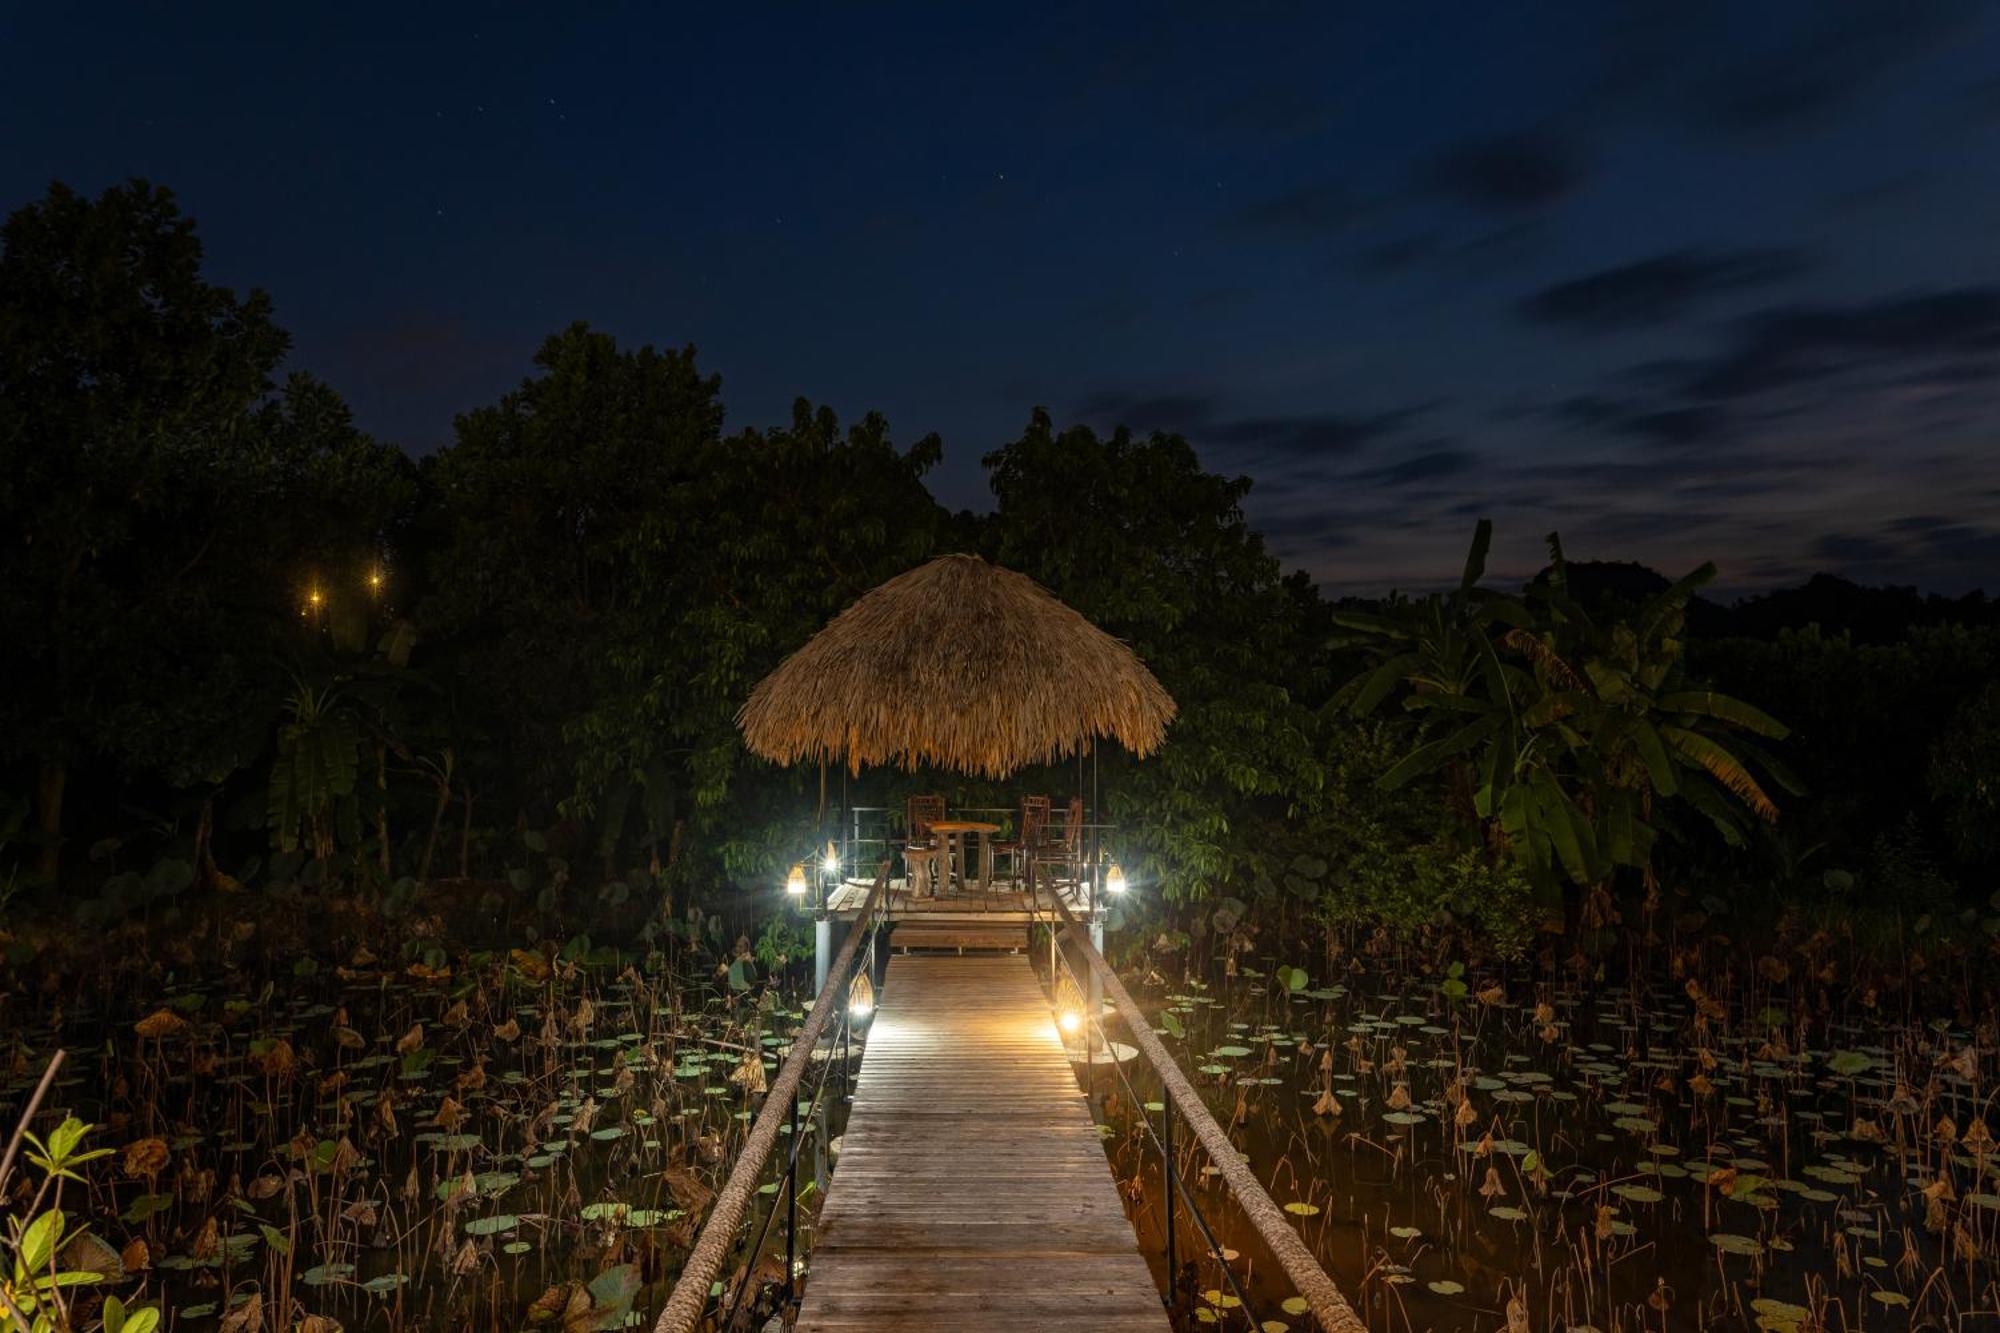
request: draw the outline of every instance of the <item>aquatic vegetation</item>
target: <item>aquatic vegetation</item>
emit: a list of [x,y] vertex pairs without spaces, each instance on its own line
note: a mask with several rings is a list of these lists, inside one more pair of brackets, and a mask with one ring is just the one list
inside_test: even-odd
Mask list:
[[[658,954],[567,961],[556,949],[447,950],[434,938],[395,957],[359,944],[340,953],[128,977],[126,986],[80,985],[43,1005],[16,1005],[12,1064],[2,1086],[18,1109],[36,1085],[41,1053],[63,1044],[76,1053],[50,1089],[50,1105],[89,1108],[102,1149],[78,1155],[81,1120],[65,1120],[30,1156],[82,1182],[65,1202],[74,1220],[25,1224],[22,1256],[61,1246],[65,1285],[82,1320],[148,1333],[154,1306],[172,1313],[172,1327],[250,1333],[262,1328],[618,1328],[663,1296],[801,1013],[761,970],[739,990],[704,963],[691,970]],[[815,1139],[809,1159],[823,1172],[836,1122],[801,1125]]]
[[[2000,1304],[2000,1154],[1994,1151],[1996,1031],[1947,1019],[1887,1016],[1819,985],[1725,971],[1650,975],[1634,985],[1545,982],[1527,990],[1456,962],[1429,976],[1395,961],[1349,959],[1339,984],[1297,988],[1292,965],[1159,988],[1155,1022],[1300,1231],[1374,1325],[1472,1333],[1517,1303],[1529,1328],[1628,1330],[1741,1324],[1781,1333],[1833,1328],[1984,1327]],[[1158,1115],[1159,1101],[1130,1105],[1099,1075],[1107,1147],[1157,1272],[1162,1262],[1158,1159],[1142,1148],[1135,1115]],[[1257,1312],[1298,1314],[1276,1268],[1185,1138],[1182,1160]],[[1180,1259],[1195,1292],[1216,1287],[1214,1261],[1183,1241]],[[1229,1325],[1229,1309],[1197,1301],[1197,1322]]]

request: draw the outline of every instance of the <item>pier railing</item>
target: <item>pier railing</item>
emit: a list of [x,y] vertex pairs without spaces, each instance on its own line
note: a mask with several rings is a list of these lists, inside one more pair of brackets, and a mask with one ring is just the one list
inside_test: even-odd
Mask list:
[[[715,1201],[653,1333],[692,1333],[703,1326],[730,1329],[754,1280],[757,1264],[782,1208],[786,1221],[786,1292],[788,1302],[796,1293],[798,1172],[803,1135],[799,1107],[801,1086],[822,1040],[830,1042],[805,1116],[808,1125],[819,1108],[836,1065],[847,1079],[845,1047],[851,1018],[849,1001],[862,942],[874,928],[887,893],[890,865],[883,861],[864,906],[829,969],[827,981],[771,1083],[743,1147]],[[726,1261],[737,1248],[745,1220],[779,1136],[788,1122],[790,1140],[777,1198],[742,1260],[742,1276],[730,1289],[716,1286]],[[711,1292],[727,1299],[712,1302]]]
[[1087,1067],[1095,1069],[1091,1054],[1099,1041],[1162,1160],[1165,1183],[1164,1217],[1170,1306],[1176,1301],[1179,1246],[1175,1227],[1176,1201],[1184,1206],[1252,1329],[1264,1327],[1224,1255],[1223,1247],[1179,1171],[1174,1128],[1176,1116],[1185,1123],[1236,1200],[1243,1215],[1264,1242],[1324,1333],[1366,1333],[1365,1325],[1249,1167],[1203,1099],[1154,1032],[1153,1027],[1059,894],[1047,914],[1035,909],[1051,930],[1051,987],[1058,983],[1053,969],[1065,969],[1082,997],[1092,993],[1053,942],[1060,935],[1097,981],[1162,1086],[1162,1107],[1157,1128],[1143,1110],[1148,1102],[1133,1089],[1112,1049],[1100,1005],[1082,1004]]

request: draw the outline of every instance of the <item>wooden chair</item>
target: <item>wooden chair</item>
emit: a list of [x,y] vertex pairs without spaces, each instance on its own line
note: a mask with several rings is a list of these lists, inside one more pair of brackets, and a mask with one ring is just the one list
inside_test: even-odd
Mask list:
[[1069,802],[1066,819],[1058,835],[1044,840],[1043,845],[1030,855],[1030,891],[1039,883],[1046,882],[1058,889],[1063,883],[1076,884],[1081,875],[1083,812],[1084,803],[1079,795]]
[[934,896],[936,890],[936,871],[942,852],[930,825],[945,818],[945,798],[935,795],[921,795],[909,798],[906,804],[906,843],[904,850],[907,883],[912,897]]
[[1051,802],[1048,796],[1027,796],[1022,798],[1020,820],[1013,838],[996,841],[993,845],[994,857],[1006,856],[1008,864],[1008,878],[1018,885],[1031,857],[1044,843],[1051,810]]

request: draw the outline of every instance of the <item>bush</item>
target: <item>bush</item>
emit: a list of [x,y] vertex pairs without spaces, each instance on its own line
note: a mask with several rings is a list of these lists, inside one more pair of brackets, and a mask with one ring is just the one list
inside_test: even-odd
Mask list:
[[1445,840],[1398,847],[1382,846],[1350,857],[1341,865],[1321,898],[1317,914],[1330,925],[1381,926],[1397,933],[1418,936],[1449,930],[1479,937],[1499,956],[1514,957],[1525,953],[1544,915],[1529,881],[1512,861],[1491,862],[1479,852],[1459,849]]

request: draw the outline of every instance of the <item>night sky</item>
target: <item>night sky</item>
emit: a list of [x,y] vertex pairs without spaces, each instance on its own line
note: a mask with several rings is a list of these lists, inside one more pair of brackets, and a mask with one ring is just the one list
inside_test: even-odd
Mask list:
[[1256,478],[1249,510],[1280,554],[1338,592],[1427,585],[1455,571],[1477,514],[1497,521],[1496,573],[1531,573],[1552,526],[1577,558],[1638,558],[1673,573],[1713,557],[1735,591],[1795,581],[1818,569],[1954,593],[2000,580],[2000,7],[1955,3],[1589,3],[1279,6],[538,6],[452,13],[438,6],[6,6],[0,9],[0,212],[38,197],[53,178],[90,192],[135,175],[169,185],[200,224],[215,279],[270,291],[301,365],[333,383],[369,430],[420,454],[450,440],[453,413],[492,400],[523,376],[542,337],[581,318],[629,343],[697,344],[738,426],[782,423],[799,394],[853,416],[879,408],[905,443],[938,430],[948,451],[932,488],[953,507],[987,503],[978,456],[1017,434],[1036,403],[1068,421],[1184,432],[1210,467]]

